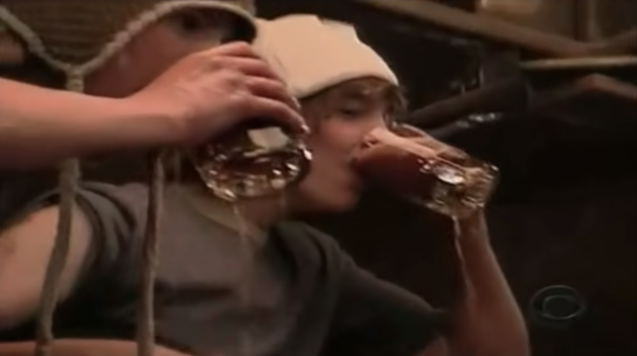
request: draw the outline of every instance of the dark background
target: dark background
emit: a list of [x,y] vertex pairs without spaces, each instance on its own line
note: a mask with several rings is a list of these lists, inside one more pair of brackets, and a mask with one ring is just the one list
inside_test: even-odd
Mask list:
[[[549,90],[592,73],[601,74],[633,85],[623,100],[602,91],[565,98],[556,105],[570,115],[555,115],[551,112],[532,112],[522,105],[512,105],[499,122],[459,132],[442,129],[444,139],[465,149],[470,153],[497,165],[501,171],[500,189],[489,209],[493,245],[516,296],[528,319],[536,356],[627,356],[637,354],[637,271],[637,199],[636,141],[637,99],[634,67],[618,70],[597,66],[566,70],[519,74],[517,67],[501,59],[512,57],[520,61],[560,57],[560,54],[538,51],[522,43],[502,43],[487,37],[432,25],[409,16],[398,16],[390,11],[376,11],[364,6],[354,6],[346,1],[338,2],[260,0],[261,15],[271,17],[292,12],[316,12],[356,23],[361,36],[388,60],[405,84],[413,109],[459,94],[458,83],[472,89],[477,69],[494,66],[494,81],[510,76],[523,76],[539,88]],[[449,227],[445,220],[386,197],[371,194],[352,215],[318,219],[317,224],[337,236],[345,247],[365,267],[424,296],[437,305],[447,305],[453,300],[455,289],[454,273],[450,262]],[[634,27],[637,20],[626,13],[637,13],[637,1],[599,1],[545,1],[531,14],[513,16],[481,7],[475,1],[438,1],[468,11],[496,17],[581,43],[607,40]],[[546,286],[565,285],[577,290],[588,311],[580,318],[566,325],[546,324],[536,320],[528,309],[533,294]],[[512,11],[522,1],[508,0]],[[635,49],[629,47],[625,52],[635,56]],[[448,124],[462,117],[445,118]],[[500,98],[506,105],[512,98]]]

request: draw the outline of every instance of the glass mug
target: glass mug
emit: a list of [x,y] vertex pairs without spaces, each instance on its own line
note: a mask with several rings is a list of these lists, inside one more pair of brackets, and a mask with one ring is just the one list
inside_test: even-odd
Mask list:
[[254,119],[231,129],[213,142],[203,145],[190,153],[190,159],[206,186],[214,195],[229,201],[235,201],[261,197],[275,194],[289,186],[297,183],[303,179],[309,170],[312,157],[311,152],[306,148],[303,135],[295,133],[266,119]]
[[453,217],[464,217],[484,207],[494,191],[498,177],[498,168],[474,158],[459,149],[447,145],[433,138],[420,130],[408,125],[399,124],[391,127],[376,128],[367,135],[362,148],[353,160],[353,165],[368,182],[379,186],[390,193],[404,198],[442,214]]

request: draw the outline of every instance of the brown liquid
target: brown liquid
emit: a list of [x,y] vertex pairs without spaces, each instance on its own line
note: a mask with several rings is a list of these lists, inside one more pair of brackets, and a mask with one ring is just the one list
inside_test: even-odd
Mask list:
[[[238,226],[239,237],[241,241],[243,274],[239,292],[239,301],[245,315],[249,315],[253,306],[253,298],[255,298],[253,289],[255,261],[255,252],[258,242],[254,237],[254,233],[243,214],[242,209],[240,204],[234,204],[233,208]],[[248,320],[248,323],[239,336],[239,343],[238,348],[241,356],[251,356],[255,355],[255,351],[253,331],[253,327]]]
[[253,120],[230,131],[219,139],[196,150],[190,157],[206,185],[214,194],[223,199],[230,201],[260,197],[275,194],[283,189],[300,181],[308,171],[311,158],[311,154],[306,148],[301,137],[292,135],[282,128],[262,120]]
[[495,187],[498,173],[497,168],[473,158],[460,150],[444,144],[411,127],[400,126],[392,131],[382,128],[372,131],[367,138],[367,147],[363,149],[358,159],[353,162],[355,166],[367,180],[380,186],[391,193],[405,198],[448,216],[461,217],[485,206]]
[[237,302],[239,308],[237,317],[245,321],[245,327],[236,335],[234,348],[236,356],[256,356],[255,334],[255,324],[246,318],[252,317],[255,303],[258,299],[254,285],[258,272],[256,264],[257,255],[267,242],[267,235],[247,218],[245,201],[232,202],[230,214],[228,213],[226,204],[217,205],[208,201],[210,197],[200,195],[198,191],[186,188],[182,192],[199,212],[211,220],[237,233],[240,245],[239,261],[241,268],[236,294]]

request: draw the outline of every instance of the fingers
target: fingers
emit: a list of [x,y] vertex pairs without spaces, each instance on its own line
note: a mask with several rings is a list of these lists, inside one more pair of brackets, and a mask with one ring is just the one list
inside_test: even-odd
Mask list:
[[239,57],[260,58],[260,57],[249,43],[243,42],[237,41],[239,42],[233,42],[221,45],[207,51],[206,53],[215,55],[232,56]]
[[248,89],[255,97],[254,109],[267,110],[276,118],[282,120],[296,130],[307,133],[308,129],[299,113],[300,107],[298,102],[289,92],[283,80],[273,71],[269,65],[256,54],[249,44],[241,42],[236,42],[216,48],[215,54],[218,65],[227,70],[233,70],[243,75]]
[[241,104],[239,118],[267,117],[279,121],[282,125],[300,133],[307,133],[309,130],[298,112],[300,108],[297,100],[290,95],[284,82],[272,69],[253,49],[250,45],[244,42],[236,42],[227,44],[193,55],[188,62],[189,66],[197,68],[199,80],[204,82],[210,78],[212,84],[223,87],[232,92],[241,92],[245,94]]
[[304,134],[308,132],[307,126],[305,125],[304,120],[299,113],[287,104],[277,100],[269,98],[256,96],[251,96],[245,104],[245,117],[267,117],[275,120],[285,127],[289,127],[297,133]]
[[286,103],[296,110],[301,110],[298,101],[289,94],[283,80],[275,73],[267,63],[256,55],[250,46],[245,43],[239,42],[223,46],[225,50],[217,52],[211,51],[208,53],[214,56],[210,57],[213,62],[212,69],[232,70],[244,75],[248,86],[253,94],[273,99],[280,100]]
[[211,71],[215,71],[220,69],[225,70],[232,70],[247,76],[259,77],[272,79],[283,82],[279,75],[273,71],[269,65],[263,60],[252,58],[230,57],[217,57],[213,59]]
[[300,108],[297,100],[290,95],[285,85],[279,81],[270,79],[256,77],[248,78],[247,85],[252,94],[258,96],[280,101],[297,111],[301,109]]
[[[296,100],[290,98],[286,90],[283,80],[252,48],[248,43],[242,42],[235,42],[224,45],[203,53],[212,63],[212,69],[216,70],[220,69],[236,71],[248,77],[259,77],[257,78],[247,78],[252,84],[252,86],[257,93],[264,93],[264,96],[281,99],[285,99],[293,107],[297,106]],[[278,81],[276,82],[263,80],[258,78],[266,78]]]
[[246,76],[246,83],[250,91],[255,95],[262,96],[267,98],[279,100],[284,102],[295,110],[300,111],[301,107],[297,99],[291,95],[285,82],[278,77],[264,61],[249,59],[238,59],[234,58],[229,64],[230,67],[234,67],[240,73]]
[[237,70],[247,75],[258,76],[282,80],[278,74],[274,72],[270,66],[254,51],[250,45],[244,42],[235,42],[230,44],[224,45],[202,53],[202,55],[212,61],[215,69],[221,68]]
[[303,133],[309,132],[309,128],[305,124],[304,120],[300,115],[300,104],[289,92],[286,85],[278,79],[251,76],[245,76],[245,84],[248,90],[255,99],[260,99],[253,105],[260,108],[262,107],[268,110],[272,110],[273,114],[279,118],[283,119],[283,123],[287,123],[296,131]]

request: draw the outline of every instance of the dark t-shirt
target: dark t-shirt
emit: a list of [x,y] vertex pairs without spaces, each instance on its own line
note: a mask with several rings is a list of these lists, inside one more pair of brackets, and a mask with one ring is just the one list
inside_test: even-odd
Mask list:
[[[249,264],[245,246],[237,235],[201,215],[174,189],[168,188],[165,193],[163,216],[161,223],[159,261],[156,280],[156,329],[159,343],[196,355],[207,355],[216,351],[228,356],[411,356],[423,349],[436,335],[436,313],[421,299],[399,288],[378,279],[356,266],[332,239],[302,223],[283,222],[271,230],[264,245],[254,253]],[[96,232],[82,281],[74,296],[62,305],[57,314],[55,335],[59,337],[114,338],[133,339],[136,320],[135,312],[140,295],[141,245],[148,191],[141,185],[116,186],[92,184],[82,188],[78,197],[80,207],[87,213]],[[32,324],[0,336],[15,339],[32,338]],[[52,201],[51,194],[43,201]],[[44,203],[40,200],[31,209]]]

